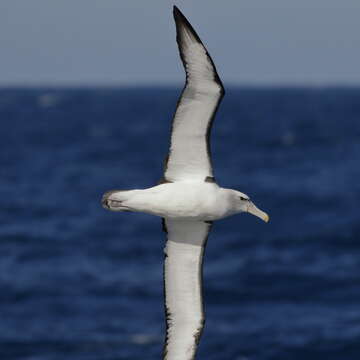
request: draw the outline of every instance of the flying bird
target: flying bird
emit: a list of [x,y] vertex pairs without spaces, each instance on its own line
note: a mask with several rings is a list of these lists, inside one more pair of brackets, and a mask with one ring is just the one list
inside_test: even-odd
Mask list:
[[213,221],[242,212],[248,212],[268,222],[269,218],[267,214],[256,207],[247,195],[237,190],[222,188],[216,183],[212,169],[209,143],[211,127],[217,110],[225,92],[213,61],[199,37],[189,22],[175,5],[173,11],[176,26],[177,40],[180,56],[186,72],[186,83],[178,102],[172,125],[169,153],[166,162],[163,177],[158,185],[147,189],[125,190],[116,190],[105,193],[102,199],[103,206],[108,210],[142,212],[161,217],[167,237],[165,249],[164,280],[166,320],[166,335],[163,360],[189,360],[195,358],[196,351],[203,329],[205,320],[202,297],[202,270],[204,250]]

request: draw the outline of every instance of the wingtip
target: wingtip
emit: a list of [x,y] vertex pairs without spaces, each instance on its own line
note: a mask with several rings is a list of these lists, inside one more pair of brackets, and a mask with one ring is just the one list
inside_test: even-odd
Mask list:
[[175,21],[179,20],[184,18],[184,16],[177,6],[175,4],[173,7],[173,13]]
[[192,39],[203,46],[207,54],[214,69],[214,73],[215,81],[219,84],[221,88],[221,93],[223,97],[225,93],[224,87],[217,73],[215,65],[212,60],[201,40],[199,36],[193,27],[182,12],[179,9],[176,5],[173,5],[173,14],[175,22],[176,30],[176,36],[177,42],[179,46],[180,56],[184,64],[185,65],[182,53],[182,41],[184,32],[188,33]]
[[190,23],[185,16],[179,9],[175,4],[173,8],[173,13],[176,26],[177,30],[178,40],[181,36],[181,33],[186,29],[194,38],[197,42],[202,43],[198,35]]

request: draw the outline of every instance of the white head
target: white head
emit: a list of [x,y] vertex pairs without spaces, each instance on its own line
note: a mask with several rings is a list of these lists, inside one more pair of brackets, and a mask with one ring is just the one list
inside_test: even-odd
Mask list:
[[250,200],[249,196],[241,192],[234,190],[227,189],[228,193],[231,200],[233,213],[246,212],[250,213],[262,219],[263,221],[268,222],[269,218],[268,214],[267,214],[256,207],[254,203]]

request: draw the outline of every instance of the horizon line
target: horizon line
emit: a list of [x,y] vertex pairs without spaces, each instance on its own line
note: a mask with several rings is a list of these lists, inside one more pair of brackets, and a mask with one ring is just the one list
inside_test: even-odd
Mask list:
[[[135,84],[133,83],[107,82],[54,82],[32,83],[16,83],[8,83],[0,84],[0,90],[13,89],[121,89],[125,88],[129,89],[164,88],[169,88],[180,89],[184,87],[184,83],[172,82],[153,83],[147,82]],[[225,84],[225,88],[273,88],[277,89],[288,88],[311,88],[315,89],[330,88],[360,88],[360,82],[295,82],[255,82],[231,83]]]

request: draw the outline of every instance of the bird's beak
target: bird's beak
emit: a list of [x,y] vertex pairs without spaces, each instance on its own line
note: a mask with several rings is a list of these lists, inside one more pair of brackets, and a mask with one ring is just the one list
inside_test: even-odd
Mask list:
[[260,218],[264,221],[267,222],[269,221],[269,217],[267,213],[264,212],[259,209],[251,202],[250,202],[248,207],[247,212],[252,214]]

